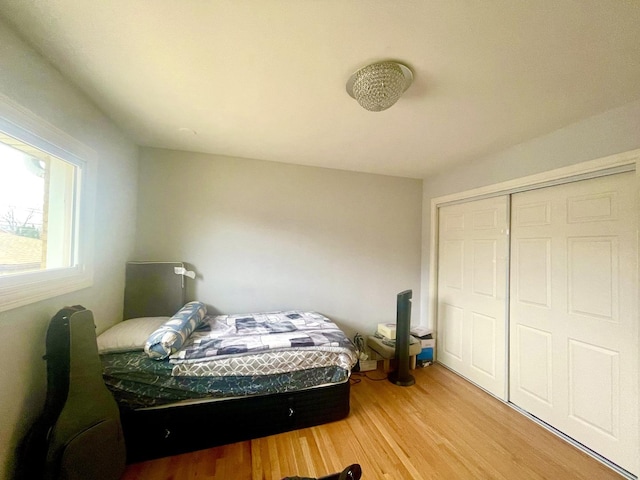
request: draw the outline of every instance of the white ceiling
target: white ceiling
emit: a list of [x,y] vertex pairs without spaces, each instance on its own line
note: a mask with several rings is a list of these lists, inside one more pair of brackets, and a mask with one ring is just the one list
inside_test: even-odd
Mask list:
[[[16,31],[63,72],[140,145],[186,150],[299,164],[421,178],[459,162],[494,152],[640,98],[640,0],[417,0],[413,1],[287,0],[0,0],[0,12]],[[415,82],[395,106],[383,112],[369,112],[360,107],[344,90],[349,76],[360,67],[380,59],[396,59],[413,69]]]

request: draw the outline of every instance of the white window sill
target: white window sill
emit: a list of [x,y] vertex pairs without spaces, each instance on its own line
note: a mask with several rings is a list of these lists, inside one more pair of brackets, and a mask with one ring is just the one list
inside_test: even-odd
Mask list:
[[0,311],[5,311],[89,287],[93,284],[93,277],[92,273],[73,268],[54,271],[35,272],[30,274],[0,278]]

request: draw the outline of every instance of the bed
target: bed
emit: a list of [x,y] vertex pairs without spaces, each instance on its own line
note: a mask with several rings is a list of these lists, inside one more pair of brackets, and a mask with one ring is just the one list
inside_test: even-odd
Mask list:
[[97,337],[105,382],[118,402],[127,449],[128,463],[192,451],[335,421],[349,415],[350,373],[357,360],[357,353],[353,344],[334,322],[318,312],[288,311],[227,315],[206,314],[206,306],[199,302],[187,302],[174,315],[138,317],[121,322]]

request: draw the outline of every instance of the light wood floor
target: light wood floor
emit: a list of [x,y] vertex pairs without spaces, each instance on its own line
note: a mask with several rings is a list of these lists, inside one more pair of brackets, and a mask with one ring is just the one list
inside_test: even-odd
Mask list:
[[[443,367],[436,365],[412,371],[417,384],[410,387],[399,387],[387,381],[376,381],[354,375],[360,382],[351,386],[351,413],[347,419],[325,425],[128,466],[122,480],[197,479],[241,480],[278,479],[290,475],[317,477],[340,471],[349,464],[359,463],[363,470],[362,480],[405,479],[501,479],[508,480],[551,479],[572,480],[621,479],[619,475]],[[383,377],[382,371],[366,372],[371,377]]]

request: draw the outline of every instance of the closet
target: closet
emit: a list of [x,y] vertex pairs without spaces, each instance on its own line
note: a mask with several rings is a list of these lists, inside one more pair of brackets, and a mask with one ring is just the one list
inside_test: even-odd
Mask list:
[[626,172],[439,207],[438,216],[437,330],[438,361],[505,401],[510,402],[626,470],[637,475],[640,446],[638,440],[638,267],[637,260],[638,204],[635,172]]

